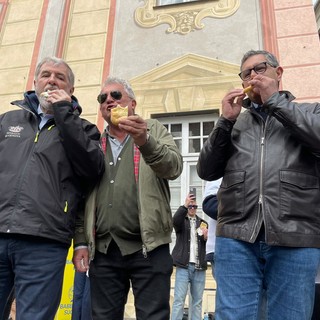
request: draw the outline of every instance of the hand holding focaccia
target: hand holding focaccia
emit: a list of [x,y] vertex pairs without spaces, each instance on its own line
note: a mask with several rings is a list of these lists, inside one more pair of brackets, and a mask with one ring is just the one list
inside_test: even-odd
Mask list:
[[202,221],[200,225],[200,229],[208,228],[207,227],[207,223],[206,223]]
[[207,237],[207,233],[208,229],[207,227],[207,223],[206,223],[202,221],[198,229],[197,230],[198,235],[201,236],[205,236],[205,240]]
[[124,107],[122,107],[119,105],[118,104],[115,108],[111,109],[111,121],[114,125],[118,126],[119,124],[120,119],[129,117],[128,116],[128,106]]
[[49,97],[50,90],[48,90],[43,92],[39,95],[42,97],[46,99]]

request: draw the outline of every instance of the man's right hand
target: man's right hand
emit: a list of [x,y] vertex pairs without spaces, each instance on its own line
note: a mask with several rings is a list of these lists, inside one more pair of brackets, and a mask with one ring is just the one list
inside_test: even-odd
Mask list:
[[243,89],[234,89],[230,91],[229,91],[223,99],[222,102],[222,116],[227,119],[231,121],[235,121],[240,113],[241,111],[243,99],[245,98],[245,94],[243,93]]
[[79,272],[86,272],[89,268],[89,253],[88,248],[83,248],[75,250],[74,249],[72,261],[76,270]]

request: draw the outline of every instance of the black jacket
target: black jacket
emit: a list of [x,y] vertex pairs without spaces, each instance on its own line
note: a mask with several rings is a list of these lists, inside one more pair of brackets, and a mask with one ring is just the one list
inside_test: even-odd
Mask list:
[[[175,246],[172,252],[173,264],[178,267],[187,268],[189,263],[190,253],[190,222],[187,213],[188,213],[188,209],[181,205],[176,212],[173,217],[173,226],[175,230],[177,239]],[[200,236],[197,232],[198,255],[199,263],[195,267],[200,270],[207,270],[207,263],[205,257],[206,253],[205,249],[206,241],[203,235]],[[196,221],[196,228],[200,228],[199,227],[202,221],[208,225],[207,222],[195,215]]]
[[255,241],[262,225],[264,223],[267,244],[272,245],[295,247],[320,247],[320,103],[296,103],[292,101],[294,97],[288,92],[280,92],[273,95],[263,104],[262,109],[267,115],[266,120],[257,112],[248,100],[244,102],[244,107],[248,109],[240,114],[235,123],[221,117],[201,150],[197,166],[198,173],[201,179],[214,180],[224,176],[217,196],[219,201],[217,235],[251,242]]
[[0,116],[0,233],[36,236],[55,240],[69,245],[74,234],[75,216],[86,193],[98,180],[104,169],[104,156],[99,144],[100,134],[96,126],[80,118],[81,108],[77,105],[77,100],[73,96],[73,103],[63,101],[54,104],[54,119],[49,120],[41,130],[37,129],[41,118],[37,115],[38,101],[34,91],[25,93],[25,100],[12,102],[22,110],[12,110]]

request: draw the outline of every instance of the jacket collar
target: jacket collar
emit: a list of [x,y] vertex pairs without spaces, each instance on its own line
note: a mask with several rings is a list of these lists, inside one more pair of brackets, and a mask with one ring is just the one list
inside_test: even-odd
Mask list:
[[[30,109],[33,113],[37,114],[37,110],[39,105],[39,101],[36,95],[34,90],[31,90],[24,93],[24,100],[20,100],[12,101],[11,104],[14,105],[21,105],[25,107]],[[81,106],[80,106],[76,97],[72,95],[71,97],[72,99],[72,103],[74,110],[78,109],[79,114],[81,114],[82,110]]]
[[[248,98],[247,98],[243,100],[243,102],[242,106],[246,109],[250,110],[254,109],[254,107],[252,101]],[[279,91],[280,96],[281,95],[285,95],[288,100],[291,101],[295,99],[295,97],[288,91]]]

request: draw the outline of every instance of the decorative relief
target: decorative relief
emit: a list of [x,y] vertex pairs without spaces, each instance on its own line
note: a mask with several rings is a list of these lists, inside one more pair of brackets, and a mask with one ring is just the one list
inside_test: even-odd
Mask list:
[[225,18],[235,13],[238,9],[240,5],[240,0],[222,0],[200,1],[189,3],[184,3],[167,6],[156,6],[156,0],[144,0],[145,3],[143,7],[137,8],[135,12],[135,20],[141,27],[150,28],[164,23],[169,24],[168,33],[178,33],[184,35],[192,31],[198,30],[203,28],[204,24],[201,22],[203,18],[209,17],[218,18]]

